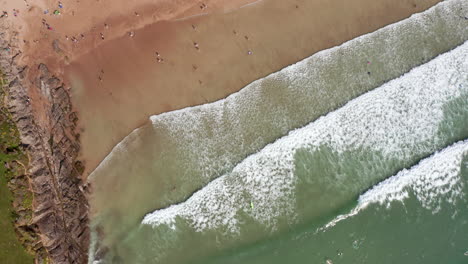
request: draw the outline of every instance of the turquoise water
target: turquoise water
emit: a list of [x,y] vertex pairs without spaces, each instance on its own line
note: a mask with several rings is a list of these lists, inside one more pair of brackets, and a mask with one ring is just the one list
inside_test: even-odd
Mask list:
[[[106,263],[284,263],[289,259],[295,263],[324,263],[328,260],[337,263],[394,263],[375,260],[377,255],[384,256],[387,248],[391,248],[389,254],[400,254],[398,247],[379,237],[378,232],[391,231],[384,226],[414,229],[410,221],[427,221],[428,228],[434,223],[452,223],[444,216],[418,209],[418,199],[399,200],[403,207],[370,204],[356,214],[323,231],[316,232],[338,216],[361,206],[361,195],[377,184],[454,143],[468,138],[468,44],[462,44],[468,37],[468,21],[460,18],[468,9],[468,1],[450,0],[406,20],[353,40],[333,49],[320,52],[307,59],[253,83],[222,101],[151,117],[152,123],[134,131],[122,141],[89,177],[93,185],[92,210],[93,245],[90,249],[90,262],[103,256]],[[402,215],[401,208],[414,208],[414,214]],[[466,225],[454,220],[454,226],[466,232]],[[458,48],[433,59],[437,55],[461,44]],[[352,246],[363,250],[349,251],[349,240]],[[374,257],[370,245],[377,245]],[[460,242],[455,239],[457,250],[461,250]],[[398,221],[408,222],[408,226],[398,225]],[[466,206],[460,202],[453,206]],[[375,212],[382,212],[381,219]],[[370,225],[368,230],[361,223]]]

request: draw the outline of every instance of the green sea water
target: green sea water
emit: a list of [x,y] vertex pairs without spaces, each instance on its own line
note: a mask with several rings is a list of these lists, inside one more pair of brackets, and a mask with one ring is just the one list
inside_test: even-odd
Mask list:
[[[352,201],[340,210],[345,213],[333,221],[332,218],[323,219],[322,223],[331,222],[334,224],[327,227],[321,226],[320,221],[313,221],[266,241],[244,247],[231,249],[221,254],[192,263],[214,264],[221,263],[227,264],[242,263],[249,264],[316,263],[392,263],[468,263],[468,257],[468,167],[468,140],[448,148],[451,153],[440,153],[423,161],[423,166],[419,165],[380,184],[380,190],[371,190],[363,195],[371,198],[368,203]],[[399,180],[402,185],[402,190],[391,185]],[[384,203],[379,203],[378,194],[387,199]],[[405,177],[414,184],[404,185]],[[427,182],[435,178],[442,183]]]
[[[90,263],[328,263],[407,263],[432,263],[445,263],[429,257],[436,249],[429,250],[418,259],[408,256],[425,237],[416,233],[418,223],[425,232],[438,223],[444,223],[448,228],[432,233],[436,238],[454,229],[466,234],[465,200],[442,203],[439,210],[422,206],[419,198],[404,197],[387,192],[388,198],[396,197],[391,206],[370,202],[364,209],[362,199],[374,186],[429,158],[432,154],[468,137],[468,44],[461,44],[468,39],[468,22],[461,18],[468,9],[468,2],[449,0],[422,14],[323,52],[245,87],[242,91],[218,102],[151,117],[152,123],[134,131],[116,147],[90,177],[94,189],[91,201],[93,238],[90,250]],[[453,236],[454,245],[444,249],[454,258],[438,258],[455,264],[464,262],[463,237]],[[357,208],[359,212],[325,229],[336,218]],[[408,239],[393,245],[405,235],[415,237],[412,243]],[[452,242],[445,239],[433,247]],[[434,191],[434,199],[445,194]],[[457,195],[467,194],[463,188]],[[407,75],[397,77],[413,68]]]

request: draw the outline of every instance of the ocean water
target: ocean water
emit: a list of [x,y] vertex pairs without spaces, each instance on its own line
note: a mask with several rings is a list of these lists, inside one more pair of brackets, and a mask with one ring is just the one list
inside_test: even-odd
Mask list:
[[[217,263],[263,263],[270,260],[281,244],[293,245],[297,239],[290,239],[290,234],[307,235],[310,230],[324,226],[338,215],[358,204],[358,196],[376,184],[455,142],[468,138],[468,43],[434,59],[437,55],[456,47],[468,39],[468,2],[457,0],[446,1],[423,13],[331,49],[320,52],[298,63],[253,83],[222,101],[151,117],[151,124],[135,130],[116,146],[89,178],[94,187],[91,199],[93,242],[90,252],[90,263],[104,255],[106,263],[188,263],[202,261]],[[306,260],[311,250],[304,248],[304,255],[296,263]],[[323,245],[312,238],[309,245]],[[407,75],[396,78],[413,68]],[[318,255],[329,251],[323,249]]]

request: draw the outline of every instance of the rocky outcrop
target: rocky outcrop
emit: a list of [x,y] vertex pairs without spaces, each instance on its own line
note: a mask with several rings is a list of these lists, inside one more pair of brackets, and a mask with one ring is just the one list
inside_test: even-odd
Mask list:
[[[29,224],[34,232],[38,233],[43,247],[52,263],[86,263],[89,237],[87,214],[88,210],[86,198],[81,180],[81,175],[83,171],[83,164],[77,159],[80,148],[77,130],[77,115],[72,109],[68,92],[63,83],[51,73],[43,63],[36,66],[21,66],[16,63],[22,52],[13,46],[18,42],[12,32],[2,28],[0,36],[0,66],[8,82],[7,101],[8,109],[12,116],[20,133],[22,147],[26,150],[29,160],[27,167],[30,187],[33,193],[33,216]],[[40,108],[32,107],[40,104]]]

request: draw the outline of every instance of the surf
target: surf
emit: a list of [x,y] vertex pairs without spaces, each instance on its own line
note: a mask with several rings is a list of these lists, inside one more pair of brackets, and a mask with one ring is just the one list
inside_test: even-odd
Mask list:
[[[118,248],[125,239],[138,230],[141,218],[149,212],[181,202],[220,176],[228,174],[245,159],[294,129],[299,128],[340,107],[350,100],[378,86],[407,72],[412,68],[433,58],[438,54],[449,50],[468,39],[465,21],[459,17],[467,7],[464,1],[451,0],[442,3],[425,12],[350,41],[340,46],[320,52],[304,60],[249,85],[239,92],[217,102],[167,113],[151,117],[148,125],[137,129],[120,142],[91,175],[89,179],[93,187],[91,198],[92,227],[101,230],[101,243]],[[95,249],[91,249],[90,256],[96,254]],[[410,34],[411,38],[400,37]]]
[[[158,263],[182,263],[201,254],[254,242],[286,229],[334,212],[364,191],[405,167],[410,167],[421,159],[458,140],[468,138],[466,123],[468,119],[468,42],[450,52],[444,54],[398,78],[349,102],[344,106],[302,128],[295,130],[242,161],[232,171],[211,182],[184,202],[149,214],[142,221],[143,226],[128,240],[145,241],[143,245],[138,245],[139,250],[146,248],[145,252],[154,251],[155,255],[147,254],[136,257],[138,264],[152,261]],[[185,246],[195,241],[206,241],[194,247]],[[447,122],[452,129],[449,134],[444,128]],[[222,234],[214,239],[214,234]]]
[[416,165],[402,170],[374,186],[359,196],[350,210],[332,219],[326,224],[318,228],[309,223],[304,227],[297,228],[263,243],[239,248],[200,260],[194,263],[212,264],[217,263],[233,264],[237,263],[254,264],[271,263],[300,263],[306,260],[315,263],[334,262],[347,263],[462,263],[466,258],[466,238],[465,234],[468,229],[467,217],[468,179],[468,140],[463,140],[443,149],[420,161]]

